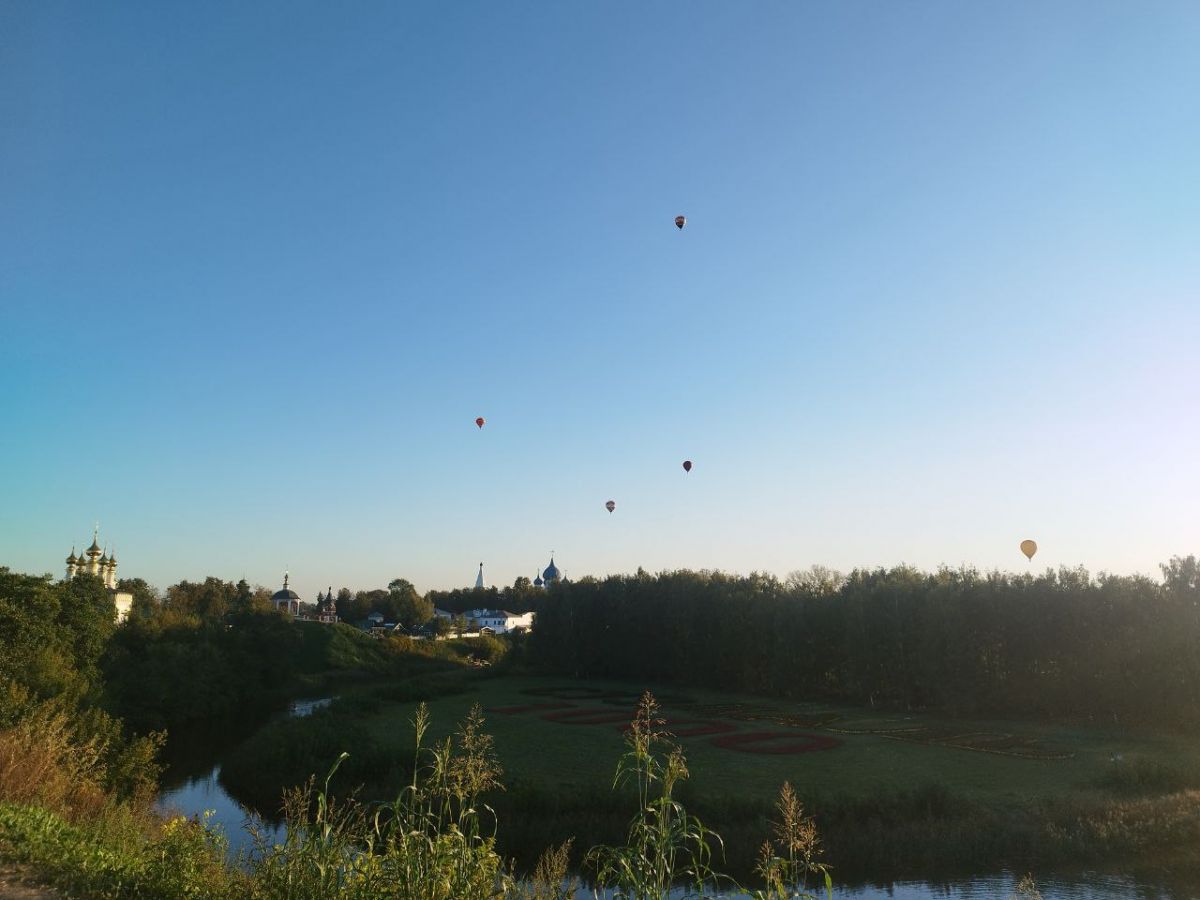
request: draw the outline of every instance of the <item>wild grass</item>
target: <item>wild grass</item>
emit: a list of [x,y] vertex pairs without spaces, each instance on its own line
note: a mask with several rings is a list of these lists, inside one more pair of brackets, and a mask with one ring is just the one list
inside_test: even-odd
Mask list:
[[823,880],[827,895],[832,897],[832,878],[828,866],[822,862],[820,840],[814,820],[804,814],[803,806],[789,783],[784,782],[777,804],[779,819],[771,823],[774,841],[769,839],[761,845],[756,871],[765,883],[765,889],[755,892],[755,900],[787,900],[791,898],[812,897],[807,888],[809,879],[817,875]]
[[594,868],[598,886],[613,889],[613,896],[622,900],[661,900],[682,880],[690,890],[702,895],[710,885],[715,887],[722,879],[711,867],[714,846],[723,851],[720,836],[705,827],[698,818],[690,814],[673,795],[676,786],[689,776],[682,748],[669,740],[660,709],[649,692],[643,695],[626,738],[627,750],[618,763],[613,788],[634,785],[639,808],[630,822],[625,844],[615,846],[599,845],[590,850],[584,862]]
[[153,761],[157,739],[124,741],[119,736],[119,725],[101,714],[73,713],[57,701],[23,702],[0,732],[0,855],[30,866],[43,880],[87,897],[144,897],[167,898],[240,896],[241,873],[226,869],[220,835],[184,818],[164,820],[152,813],[150,788],[158,771]]
[[314,791],[313,782],[289,794],[285,803],[287,826],[285,843],[269,846],[261,840],[253,868],[256,896],[366,898],[386,896],[410,900],[484,900],[506,896],[514,883],[495,847],[495,816],[483,801],[483,794],[500,788],[500,770],[478,709],[472,711],[453,738],[425,746],[429,711],[422,705],[413,721],[415,744],[412,780],[389,802],[371,805],[361,804],[352,797],[338,802],[329,793],[329,784],[346,754],[331,768],[320,791]]
[[[260,834],[250,865],[249,896],[267,898],[371,898],[385,896],[413,900],[568,900],[578,886],[568,875],[572,840],[549,847],[526,880],[497,851],[498,817],[486,798],[504,790],[492,738],[484,732],[482,712],[476,705],[451,736],[429,743],[430,713],[423,703],[412,719],[414,742],[410,781],[388,802],[366,804],[351,794],[335,797],[330,786],[348,755],[341,754],[319,787],[314,780],[288,793],[284,806],[287,825],[283,842],[273,844]],[[637,805],[623,842],[593,847],[586,855],[599,889],[612,889],[614,898],[661,900],[681,888],[697,896],[718,887],[737,891],[737,882],[714,869],[714,850],[720,851],[720,838],[681,805],[673,791],[688,776],[685,757],[664,731],[653,699],[648,693],[640,704],[614,777],[613,794],[623,803],[632,799]],[[809,897],[804,884],[815,873],[829,882],[813,824],[788,785],[781,795],[772,841],[765,844],[760,868],[767,888],[748,894],[758,900]]]
[[1094,786],[1124,797],[1171,793],[1200,787],[1200,773],[1184,771],[1181,767],[1136,755],[1129,758],[1113,757],[1104,773],[1091,781]]

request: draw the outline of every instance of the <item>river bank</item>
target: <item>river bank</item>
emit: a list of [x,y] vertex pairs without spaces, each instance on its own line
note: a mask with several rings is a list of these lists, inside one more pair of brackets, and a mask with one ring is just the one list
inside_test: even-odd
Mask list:
[[[993,774],[1008,771],[1007,780],[994,783],[991,795],[948,786],[889,792],[878,771],[862,764],[886,752],[897,770],[911,741],[888,741],[874,734],[874,752],[858,760],[858,774],[868,782],[855,798],[838,792],[857,767],[820,753],[725,756],[720,770],[704,745],[684,740],[693,775],[681,798],[725,838],[727,861],[736,874],[742,845],[754,849],[769,829],[769,811],[753,795],[754,785],[782,774],[810,792],[807,808],[817,816],[842,891],[907,891],[897,896],[986,896],[1019,867],[1047,874],[1055,897],[1192,896],[1200,892],[1193,851],[1178,844],[1193,826],[1199,800],[1188,792],[1106,799],[1094,779],[1078,780],[1078,773],[1094,768],[1100,759],[1075,759],[1079,755],[1098,757],[1106,745],[1101,737],[1075,738],[1068,775],[1058,794],[1044,794],[1024,824],[1012,821],[1021,799],[1003,796],[1014,786],[1011,765],[1066,765],[1067,759],[1018,760],[981,752],[968,757]],[[607,705],[609,725],[588,727],[576,717],[549,721],[515,709],[546,704],[578,703],[526,693],[564,687],[544,679],[486,678],[473,680],[468,691],[433,698],[434,739],[452,733],[456,715],[478,700],[491,710],[488,725],[508,774],[508,790],[492,798],[499,815],[500,851],[527,870],[541,850],[573,834],[579,846],[620,839],[631,812],[625,798],[610,789],[611,766],[621,751],[620,704]],[[406,727],[416,700],[388,701],[384,691],[363,689],[319,712],[312,725],[336,732],[352,722],[354,734],[367,735],[372,747],[347,747],[352,754],[384,750],[401,761],[411,755],[411,731]],[[219,759],[210,768],[165,791],[161,800],[193,815],[211,808],[236,849],[248,849],[247,808],[222,785]],[[263,725],[252,737],[270,743],[287,728],[289,744],[295,744],[308,724],[293,717],[278,717]],[[629,685],[600,685],[585,690],[630,692]],[[1153,827],[1146,823],[1170,808],[1175,816]],[[324,772],[329,761],[321,757],[310,771]],[[727,789],[734,783],[749,790],[731,797]],[[944,761],[947,748],[924,746]],[[681,698],[713,705],[713,696]],[[866,730],[860,718],[838,720]],[[1024,780],[1028,787],[1047,782],[1045,777]],[[723,791],[711,783],[722,774]],[[1172,839],[1158,843],[1165,827]],[[579,712],[577,705],[557,712]],[[396,777],[382,772],[379,781]]]

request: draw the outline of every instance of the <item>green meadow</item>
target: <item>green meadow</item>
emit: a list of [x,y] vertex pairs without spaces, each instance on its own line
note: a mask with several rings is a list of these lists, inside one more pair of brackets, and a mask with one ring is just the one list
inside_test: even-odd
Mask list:
[[[325,769],[343,744],[351,756],[339,774],[341,792],[360,782],[364,799],[390,797],[409,778],[414,716],[420,702],[427,702],[432,721],[427,741],[451,737],[474,704],[482,707],[506,786],[485,799],[497,811],[499,848],[520,865],[530,865],[545,848],[575,837],[575,857],[594,844],[621,841],[634,809],[629,793],[612,788],[616,763],[625,749],[623,727],[643,689],[660,698],[668,730],[676,730],[691,775],[677,796],[724,839],[725,866],[744,877],[771,825],[775,800],[784,781],[791,782],[820,829],[826,856],[842,881],[913,876],[928,878],[1020,866],[1048,870],[1084,866],[1126,870],[1131,867],[1189,864],[1200,826],[1200,745],[1180,735],[1020,720],[911,714],[636,682],[570,679],[460,670],[407,681],[347,687],[332,706],[308,719],[270,725],[228,762],[222,778],[234,794],[252,800],[240,783],[277,796],[279,787]],[[774,736],[765,742],[748,738],[765,731]],[[735,747],[719,745],[733,736]]]
[[[476,702],[482,706],[507,780],[534,782],[558,789],[605,787],[611,782],[612,766],[624,747],[620,723],[578,724],[547,718],[560,710],[499,711],[555,701],[571,704],[573,709],[632,713],[634,696],[645,689],[660,697],[667,721],[702,719],[725,723],[734,734],[769,731],[818,735],[840,741],[836,747],[791,753],[744,752],[712,745],[713,734],[677,738],[687,755],[692,793],[707,798],[730,796],[770,803],[785,779],[807,794],[834,794],[855,798],[938,782],[966,799],[999,803],[1107,794],[1122,770],[1152,768],[1185,778],[1200,771],[1200,744],[1185,737],[992,719],[949,719],[930,715],[885,713],[824,704],[797,703],[731,693],[604,681],[575,682],[561,678],[497,677],[477,680],[468,691],[429,699],[434,737],[446,737]],[[401,754],[410,741],[416,702],[388,703],[362,720],[374,738]],[[571,696],[589,689],[614,692],[610,697]],[[734,717],[714,715],[704,707],[730,707]],[[789,716],[804,724],[787,724]]]

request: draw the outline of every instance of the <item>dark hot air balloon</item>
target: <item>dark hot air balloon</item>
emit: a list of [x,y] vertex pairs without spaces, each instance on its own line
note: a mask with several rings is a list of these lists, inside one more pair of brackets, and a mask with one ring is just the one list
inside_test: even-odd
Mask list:
[[482,417],[476,417],[475,423],[481,430],[484,425],[486,420]]
[[675,216],[675,223],[678,229],[682,229],[686,223],[686,217],[682,215]]
[[1027,559],[1031,560],[1037,551],[1037,544],[1032,540],[1027,539],[1021,542],[1020,547],[1021,551],[1027,556]]
[[685,472],[690,472],[692,468],[693,464],[690,460],[686,460],[682,463],[683,469],[684,467]]
[[605,505],[606,509],[611,513],[613,512],[616,506],[615,502],[612,500],[608,500]]

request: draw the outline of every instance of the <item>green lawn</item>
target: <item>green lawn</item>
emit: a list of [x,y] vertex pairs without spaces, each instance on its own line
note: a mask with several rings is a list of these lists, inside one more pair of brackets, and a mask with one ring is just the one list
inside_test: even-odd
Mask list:
[[[816,719],[833,718],[825,727],[790,728],[766,721],[727,721],[739,732],[796,730],[838,738],[843,743],[831,749],[788,755],[749,754],[711,745],[709,736],[681,737],[691,771],[691,789],[699,796],[771,801],[783,780],[789,780],[807,796],[869,796],[878,792],[941,783],[962,797],[994,804],[1097,793],[1092,784],[1116,765],[1129,765],[1139,759],[1161,763],[1187,774],[1200,772],[1200,745],[1183,738],[1007,721],[948,719],[925,715],[876,714],[864,709],[790,702],[708,691],[649,686],[658,695],[690,698],[696,703],[663,702],[668,715],[712,719],[695,713],[694,704],[743,704],[761,711]],[[508,783],[525,780],[550,788],[608,786],[624,744],[618,724],[565,724],[543,720],[541,710],[515,714],[487,713],[487,730],[492,734]],[[468,693],[437,698],[429,704],[433,720],[432,737],[448,735],[474,702],[492,708],[547,702],[552,698],[530,696],[524,690],[579,686],[635,692],[644,686],[612,682],[573,682],[562,678],[498,677],[480,679]],[[1067,759],[1028,759],[858,732],[890,728],[905,736],[999,733],[1030,739],[1039,752],[1069,754]],[[411,745],[414,703],[390,703],[364,722],[383,743],[397,749]],[[569,701],[580,707],[632,711],[632,703],[622,706],[586,699]],[[1114,765],[1109,755],[1121,753],[1124,761]]]

